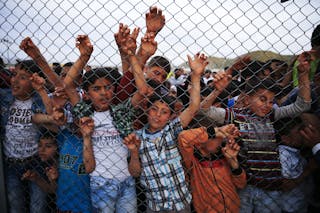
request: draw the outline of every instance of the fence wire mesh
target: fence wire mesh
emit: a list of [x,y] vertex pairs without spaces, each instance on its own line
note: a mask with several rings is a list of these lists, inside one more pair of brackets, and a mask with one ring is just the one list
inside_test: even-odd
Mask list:
[[320,68],[320,2],[316,0],[303,1],[283,0],[263,1],[259,0],[139,1],[135,0],[101,1],[58,0],[52,1],[4,1],[0,1],[0,52],[1,56],[0,89],[1,118],[0,169],[0,204],[5,212],[234,212],[319,212],[320,118],[319,102]]

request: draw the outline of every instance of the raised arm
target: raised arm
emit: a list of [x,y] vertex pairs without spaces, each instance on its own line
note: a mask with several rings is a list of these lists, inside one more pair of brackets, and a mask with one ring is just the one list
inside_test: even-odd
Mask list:
[[139,30],[135,29],[130,35],[127,40],[124,46],[123,45],[123,49],[129,57],[130,64],[132,69],[136,86],[138,91],[134,94],[131,100],[133,106],[136,107],[140,102],[150,91],[149,87],[147,85],[142,69],[138,60],[135,54],[137,45],[136,44],[136,39],[138,35]]
[[232,77],[232,73],[234,70],[239,71],[245,68],[251,61],[251,59],[249,55],[246,55],[246,56],[238,58],[226,71],[227,75],[231,75]]
[[[23,39],[19,47],[30,57],[34,60],[44,73],[47,77],[50,82],[56,87],[64,87],[63,83],[57,74],[52,70],[44,57],[41,53],[39,49],[28,36],[24,39]],[[64,105],[66,101],[64,98],[58,97],[53,97],[53,103],[54,101],[56,105],[62,106]]]
[[92,118],[88,117],[84,117],[80,119],[80,130],[82,134],[83,140],[83,160],[85,168],[86,173],[90,173],[93,172],[96,166],[96,163],[93,150],[91,138],[94,128],[94,122]]
[[279,119],[285,117],[290,117],[299,115],[301,113],[306,111],[310,109],[311,105],[311,96],[310,81],[309,77],[310,67],[310,62],[312,58],[312,55],[310,50],[309,52],[305,52],[299,55],[298,59],[297,59],[299,64],[298,66],[299,88],[298,96],[295,102],[289,105],[278,108],[275,111],[275,119]]
[[86,35],[79,35],[76,39],[76,47],[79,49],[80,55],[79,57],[70,69],[67,74],[64,80],[65,88],[66,88],[65,92],[66,92],[72,105],[74,105],[79,102],[80,98],[80,97],[76,89],[79,85],[77,85],[78,79],[82,78],[81,77],[81,73],[89,60],[91,55],[93,51],[93,46],[90,41],[88,36]]
[[[150,9],[148,13],[146,13],[146,25],[147,29],[146,33],[144,37],[152,36],[154,41],[155,36],[161,31],[165,24],[165,17],[162,13],[162,10],[156,7],[150,7]],[[141,67],[143,67],[151,56],[156,52],[157,46],[154,46],[154,44],[149,44],[145,43],[142,41],[141,45],[138,51],[137,56],[139,60]]]
[[128,167],[129,173],[134,177],[139,177],[141,173],[141,165],[139,155],[139,150],[141,142],[139,138],[133,133],[132,133],[125,137],[123,143],[126,145],[130,152],[130,159]]
[[306,102],[311,102],[311,95],[310,82],[309,75],[311,67],[310,66],[311,61],[313,56],[311,53],[315,51],[308,51],[310,52],[305,52],[299,55],[298,59],[297,59],[299,64],[298,66],[299,86],[299,96]]
[[45,107],[47,114],[52,114],[52,105],[51,100],[48,95],[45,88],[45,79],[41,77],[36,73],[34,73],[31,78],[31,80],[30,78],[32,86],[35,90],[40,96]]
[[194,116],[197,111],[199,110],[201,97],[200,96],[200,82],[201,76],[204,71],[204,70],[208,63],[207,58],[204,54],[197,53],[194,57],[194,59],[192,59],[188,54],[188,59],[189,65],[191,69],[191,86],[190,99],[190,103],[188,107],[179,115],[180,119],[182,126],[182,127],[186,127],[190,122]]
[[130,65],[129,58],[127,54],[123,51],[123,42],[124,44],[127,38],[130,34],[130,30],[128,27],[128,25],[124,25],[123,23],[120,23],[118,32],[114,34],[115,40],[118,47],[121,59],[122,65],[122,69],[123,73],[127,73],[125,72],[129,71]]
[[31,39],[30,37],[25,37],[27,38],[23,39],[19,47],[30,57],[33,59],[46,75],[47,76],[49,81],[55,86],[59,87],[63,86],[63,84],[61,80],[57,74],[53,71],[52,70],[44,57],[41,53],[39,49],[34,43]]
[[230,83],[232,79],[232,75],[228,74],[224,71],[220,71],[222,72],[219,72],[214,76],[215,88],[201,103],[200,106],[201,109],[205,109],[210,108],[215,101],[216,99],[221,93]]

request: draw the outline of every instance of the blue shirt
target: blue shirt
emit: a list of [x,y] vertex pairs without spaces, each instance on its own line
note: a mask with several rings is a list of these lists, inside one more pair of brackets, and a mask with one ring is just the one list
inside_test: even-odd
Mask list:
[[85,169],[83,161],[83,140],[65,129],[59,133],[57,139],[59,147],[59,173],[57,193],[57,205],[59,210],[66,211],[78,212],[87,213],[91,213],[92,211],[90,193],[90,188],[89,175],[85,173]]

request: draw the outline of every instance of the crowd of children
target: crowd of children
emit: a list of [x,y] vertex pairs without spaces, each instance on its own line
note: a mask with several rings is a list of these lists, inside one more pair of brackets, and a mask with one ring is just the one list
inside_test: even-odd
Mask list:
[[165,17],[157,7],[151,7],[146,16],[146,34],[142,37],[140,46],[137,50],[137,38],[141,29],[136,28],[131,31],[127,25],[121,24],[115,36],[122,62],[122,75],[112,68],[92,68],[87,64],[95,48],[87,35],[79,35],[76,39],[76,46],[79,51],[79,58],[73,63],[51,67],[31,39],[27,37],[21,43],[20,47],[32,60],[19,61],[10,77],[10,86],[2,86],[0,90],[2,150],[4,154],[5,180],[9,211],[13,213],[32,212],[69,212],[74,213],[109,212],[200,212],[300,212],[317,211],[315,186],[314,177],[320,164],[320,118],[319,114],[320,44],[320,25],[315,28],[311,40],[312,50],[301,53],[290,65],[283,61],[275,59],[264,62],[251,60],[248,56],[239,58],[233,65],[213,75],[207,68],[207,56],[201,53],[187,57],[190,73],[184,73],[183,68],[177,68],[172,75],[170,61],[162,56],[153,56],[157,49],[156,36],[165,25]]

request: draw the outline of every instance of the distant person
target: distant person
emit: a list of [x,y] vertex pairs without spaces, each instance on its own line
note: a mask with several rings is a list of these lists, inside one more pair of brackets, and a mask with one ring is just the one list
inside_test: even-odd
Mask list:
[[10,79],[12,75],[13,74],[9,71],[11,70],[6,69],[5,66],[3,59],[0,56],[0,88],[10,88],[11,82],[10,84]]

